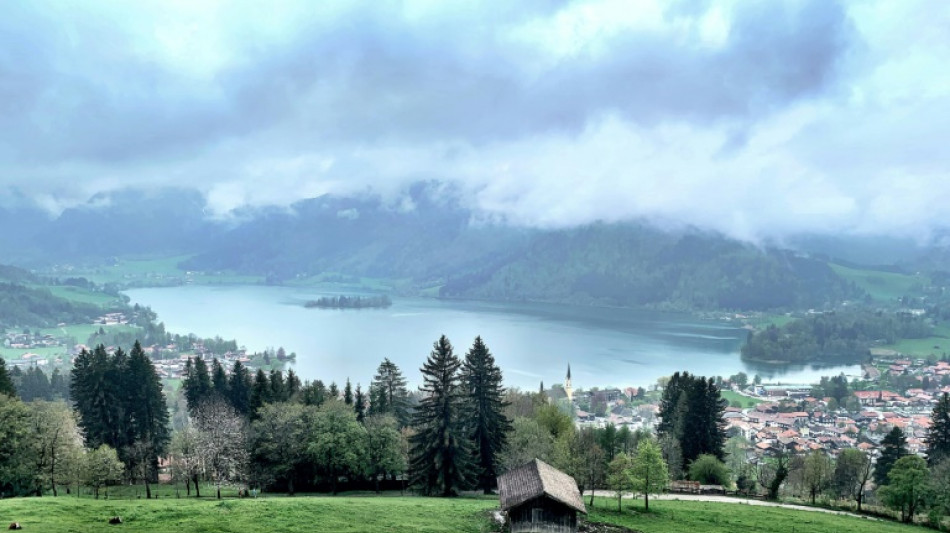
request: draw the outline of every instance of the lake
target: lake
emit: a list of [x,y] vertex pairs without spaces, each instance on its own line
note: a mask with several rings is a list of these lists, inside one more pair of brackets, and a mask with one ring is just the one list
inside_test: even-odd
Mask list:
[[684,370],[700,375],[760,374],[765,381],[792,383],[815,382],[821,375],[860,374],[859,366],[757,366],[740,361],[739,348],[747,331],[717,321],[702,321],[692,317],[628,309],[407,298],[394,298],[392,307],[381,309],[304,309],[303,302],[335,293],[311,289],[265,286],[183,286],[179,287],[134,289],[126,292],[132,302],[151,307],[170,332],[233,338],[253,352],[280,346],[298,355],[293,368],[304,379],[343,382],[348,378],[367,387],[384,356],[397,364],[412,385],[422,381],[419,370],[439,336],[445,333],[461,358],[480,334],[503,371],[506,385],[535,390],[542,380],[546,385],[562,382],[569,363],[575,388],[649,386],[660,377]]

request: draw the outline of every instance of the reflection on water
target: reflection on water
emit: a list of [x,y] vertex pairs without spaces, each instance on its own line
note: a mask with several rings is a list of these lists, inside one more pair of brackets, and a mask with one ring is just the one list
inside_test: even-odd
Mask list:
[[303,308],[303,302],[326,294],[312,289],[257,286],[206,287],[188,286],[132,290],[127,293],[133,302],[151,306],[170,331],[234,338],[252,350],[281,346],[298,354],[295,370],[305,379],[368,384],[384,356],[398,364],[411,383],[419,383],[419,369],[439,335],[446,334],[462,356],[476,335],[482,335],[504,373],[506,384],[534,390],[542,379],[547,384],[560,383],[569,362],[575,387],[614,386],[648,386],[661,377],[683,369],[699,375],[730,375],[740,371],[786,382],[815,381],[822,375],[859,373],[858,366],[838,366],[822,369],[806,366],[752,365],[739,360],[738,349],[748,332],[719,322],[694,320],[688,317],[639,310],[534,304],[413,299],[394,299],[391,307],[384,309],[340,310]]

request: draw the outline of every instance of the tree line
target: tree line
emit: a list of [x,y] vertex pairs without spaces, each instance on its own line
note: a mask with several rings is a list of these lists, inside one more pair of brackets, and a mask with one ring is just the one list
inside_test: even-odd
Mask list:
[[750,332],[741,349],[742,359],[754,361],[773,361],[802,363],[819,360],[834,360],[862,362],[868,358],[870,348],[878,343],[891,344],[901,339],[922,338],[931,335],[932,327],[924,317],[862,310],[822,313],[794,320],[780,327],[773,324],[758,332]]

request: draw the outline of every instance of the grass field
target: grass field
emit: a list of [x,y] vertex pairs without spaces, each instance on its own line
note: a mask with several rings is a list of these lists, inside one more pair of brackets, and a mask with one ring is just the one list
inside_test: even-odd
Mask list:
[[41,285],[34,287],[48,290],[55,296],[79,303],[86,303],[96,305],[100,307],[107,307],[122,304],[121,299],[101,292],[89,290],[84,288],[71,286],[53,285]]
[[721,390],[721,397],[725,399],[732,405],[733,402],[738,401],[742,407],[753,407],[764,400],[743,395],[730,390]]
[[941,355],[950,351],[950,327],[943,325],[935,327],[933,336],[920,339],[900,339],[896,343],[887,345],[882,345],[881,348],[894,350],[902,354],[918,357],[925,357],[932,354]]
[[456,532],[481,532],[491,530],[486,511],[498,507],[497,500],[471,499],[446,499],[403,497],[280,497],[219,501],[208,499],[108,500],[79,499],[63,496],[26,499],[0,500],[0,524],[6,525],[13,521],[20,522],[25,532],[64,533],[95,531],[110,528],[107,522],[110,516],[119,515],[124,523],[116,531],[166,533],[203,532],[207,533],[275,531],[282,532],[389,532],[393,533]]
[[648,533],[677,533],[687,531],[707,533],[742,533],[747,532],[796,533],[851,533],[924,532],[924,528],[896,523],[816,512],[728,503],[689,502],[683,501],[650,501],[650,513],[642,513],[642,499],[635,502],[624,501],[624,513],[616,513],[616,500],[597,501],[588,518],[593,521],[612,523]]
[[[162,487],[160,500],[123,499],[96,500],[69,496],[0,500],[0,525],[18,520],[26,530],[59,533],[92,531],[107,527],[108,517],[119,515],[125,522],[116,530],[159,533],[204,532],[208,533],[273,531],[288,532],[402,532],[413,533],[436,532],[487,532],[493,529],[486,513],[499,505],[496,498],[466,498],[446,499],[396,496],[347,495],[339,496],[270,496],[254,499],[175,499],[171,487]],[[710,533],[734,533],[768,531],[778,533],[897,533],[925,530],[896,523],[814,512],[726,503],[671,501],[653,501],[649,513],[642,513],[642,501],[625,500],[623,513],[616,513],[616,499],[597,498],[588,520],[617,524],[648,533],[669,533],[687,531]],[[122,496],[133,496],[126,490]]]
[[833,270],[845,280],[853,282],[859,287],[867,291],[873,299],[881,301],[892,301],[902,296],[920,294],[924,285],[929,283],[927,277],[869,270],[854,269],[834,264],[830,264]]

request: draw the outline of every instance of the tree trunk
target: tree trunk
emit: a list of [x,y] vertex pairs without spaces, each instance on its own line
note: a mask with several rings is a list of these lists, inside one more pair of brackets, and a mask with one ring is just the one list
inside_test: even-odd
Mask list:
[[216,487],[216,496],[219,501],[221,498],[221,487],[220,482],[219,482]]
[[150,499],[152,498],[150,486],[148,478],[146,474],[145,479],[146,499]]
[[860,493],[856,499],[857,505],[857,510],[858,514],[860,514],[862,510],[863,490],[861,495]]
[[190,479],[186,477],[186,497],[190,497],[191,487],[191,483]]
[[380,483],[379,476],[377,475],[375,476],[374,477],[374,481],[375,493],[378,494],[380,493]]
[[55,474],[55,469],[56,457],[54,452],[51,458],[50,475],[52,490],[54,497],[58,496],[58,493],[56,485]]
[[622,492],[620,491],[618,491],[618,512],[622,512]]
[[648,511],[649,509],[649,491],[647,491],[644,493],[645,501],[645,511]]
[[193,477],[193,481],[195,489],[196,494],[196,498],[200,498],[200,490],[198,480],[198,475],[194,473]]
[[291,474],[288,478],[288,495],[293,497],[294,493],[293,473],[291,473]]

